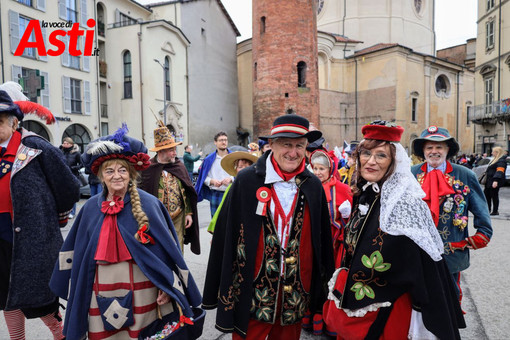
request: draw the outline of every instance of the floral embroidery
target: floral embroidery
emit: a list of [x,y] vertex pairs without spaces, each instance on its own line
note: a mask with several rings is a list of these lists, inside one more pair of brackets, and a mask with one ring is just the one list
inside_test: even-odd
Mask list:
[[[380,251],[376,249],[370,256],[364,255],[360,258],[363,265],[367,268],[371,270],[371,276],[366,279],[361,279],[366,273],[357,273],[353,275],[354,283],[350,290],[354,292],[356,300],[361,300],[366,297],[373,299],[375,298],[375,294],[374,290],[370,286],[371,282],[379,286],[383,286],[387,283],[381,282],[379,277],[374,278],[376,272],[385,272],[391,268],[391,263],[385,263],[382,255]],[[382,247],[382,241],[381,244]]]
[[234,304],[239,301],[238,297],[241,293],[240,286],[244,279],[241,273],[241,268],[243,268],[246,264],[245,242],[244,237],[244,226],[245,225],[241,224],[240,231],[238,239],[237,254],[237,258],[233,264],[233,274],[232,285],[228,288],[226,296],[224,295],[220,296],[220,301],[224,306],[225,311],[231,310],[234,308]]

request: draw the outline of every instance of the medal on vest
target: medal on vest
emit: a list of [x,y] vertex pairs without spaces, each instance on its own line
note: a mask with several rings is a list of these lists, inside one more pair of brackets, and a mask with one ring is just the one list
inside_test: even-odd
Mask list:
[[6,160],[2,160],[0,164],[0,178],[1,178],[5,175],[11,171],[13,163]]
[[256,195],[258,202],[256,212],[257,215],[264,216],[266,215],[267,207],[267,203],[269,202],[271,198],[271,194],[268,188],[266,187],[261,187],[257,190]]

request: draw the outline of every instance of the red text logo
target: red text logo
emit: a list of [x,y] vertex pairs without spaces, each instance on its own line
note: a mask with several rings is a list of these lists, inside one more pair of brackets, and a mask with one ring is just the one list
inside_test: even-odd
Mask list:
[[[96,48],[92,55],[94,36],[95,29],[87,30],[83,30],[79,28],[79,23],[73,23],[71,30],[67,31],[60,29],[52,31],[48,37],[48,43],[57,49],[46,49],[39,20],[30,20],[14,54],[16,56],[21,56],[26,48],[37,48],[37,53],[41,56],[59,56],[64,52],[66,47],[64,41],[58,39],[59,36],[65,37],[66,35],[69,36],[69,54],[73,56],[90,56],[97,55],[98,50]],[[68,23],[61,22],[57,23],[46,23],[43,21],[43,27],[68,27]],[[83,52],[77,47],[78,43],[78,37],[83,36],[85,37],[84,49]],[[92,29],[96,23],[94,19],[87,20],[87,26]],[[33,31],[35,41],[29,41]]]

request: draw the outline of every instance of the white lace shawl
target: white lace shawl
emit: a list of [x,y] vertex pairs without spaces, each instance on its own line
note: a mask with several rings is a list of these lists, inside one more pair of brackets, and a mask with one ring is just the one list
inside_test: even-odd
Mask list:
[[403,235],[411,239],[435,261],[441,260],[441,255],[444,251],[444,247],[440,236],[434,223],[429,209],[427,204],[421,199],[426,196],[420,185],[410,171],[410,160],[406,152],[400,143],[393,143],[396,148],[396,167],[394,172],[383,184],[381,192],[380,225],[381,230],[391,235],[398,236]]

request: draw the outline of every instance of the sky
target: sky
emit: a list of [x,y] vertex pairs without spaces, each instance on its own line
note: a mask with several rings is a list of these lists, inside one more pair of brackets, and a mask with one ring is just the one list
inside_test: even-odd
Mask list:
[[[467,39],[476,37],[477,4],[477,0],[435,0],[436,12],[436,48],[440,49],[465,43]],[[251,37],[251,27],[252,19],[251,10],[252,0],[221,0],[241,34],[237,41],[239,42]]]
[[[435,18],[436,44],[436,49],[442,49],[448,47],[466,43],[467,39],[476,37],[476,33],[477,27],[476,23],[477,17],[477,0],[424,0],[427,1],[435,1],[435,7],[436,14]],[[242,36],[237,39],[238,42],[251,38],[252,10],[252,0],[221,0]],[[136,0],[143,4],[157,2],[157,0]],[[350,37],[355,39],[357,37]]]

